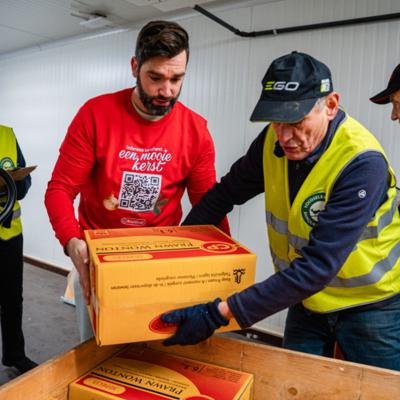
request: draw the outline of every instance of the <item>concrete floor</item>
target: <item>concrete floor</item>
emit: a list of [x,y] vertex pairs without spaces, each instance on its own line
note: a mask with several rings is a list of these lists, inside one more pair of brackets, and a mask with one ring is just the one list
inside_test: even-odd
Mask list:
[[[79,344],[79,336],[75,319],[75,307],[64,303],[59,298],[64,294],[67,280],[66,277],[25,263],[24,276],[24,304],[23,327],[25,339],[25,348],[27,356],[39,364]],[[6,367],[0,364],[0,385],[18,376],[18,372],[12,368]],[[0,359],[1,357],[1,345],[0,347]]]

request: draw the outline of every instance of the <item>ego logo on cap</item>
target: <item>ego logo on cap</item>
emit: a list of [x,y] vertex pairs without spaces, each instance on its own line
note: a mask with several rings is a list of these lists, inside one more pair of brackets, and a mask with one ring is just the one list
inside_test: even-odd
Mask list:
[[265,91],[276,90],[280,91],[284,90],[289,91],[296,91],[300,85],[299,82],[291,81],[287,82],[283,81],[267,81],[265,85],[264,84],[264,89]]

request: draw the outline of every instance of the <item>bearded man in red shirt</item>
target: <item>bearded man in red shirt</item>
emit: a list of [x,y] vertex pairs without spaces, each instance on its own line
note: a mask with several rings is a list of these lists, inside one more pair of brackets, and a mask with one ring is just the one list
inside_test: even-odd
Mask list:
[[[88,250],[83,237],[83,229],[97,229],[151,226],[171,226],[180,224],[182,214],[181,199],[186,189],[191,203],[195,204],[216,181],[214,145],[205,119],[177,101],[181,90],[189,55],[188,34],[178,23],[166,21],[152,21],[142,28],[137,39],[135,55],[131,61],[132,72],[136,80],[136,87],[96,97],[88,101],[82,106],[69,127],[45,195],[45,202],[51,223],[56,235],[79,274],[74,286],[78,321],[82,342],[93,335],[85,305],[89,300]],[[73,201],[79,193],[80,199],[77,219],[74,213]],[[226,218],[221,226],[227,233],[229,229]]]

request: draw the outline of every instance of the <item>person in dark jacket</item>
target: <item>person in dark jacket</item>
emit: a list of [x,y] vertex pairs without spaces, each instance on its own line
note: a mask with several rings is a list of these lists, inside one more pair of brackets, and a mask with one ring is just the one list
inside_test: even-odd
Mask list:
[[[25,346],[22,323],[23,299],[22,295],[23,287],[23,241],[20,206],[18,200],[14,206],[13,211],[0,227],[0,266],[1,270],[0,291],[1,328],[2,338],[2,363],[6,366],[13,366],[22,374],[38,365],[25,355]],[[12,128],[0,125],[0,168],[8,170],[25,166],[25,160],[16,139]],[[31,185],[31,178],[29,174],[22,180],[16,181],[17,200],[24,198]],[[0,210],[4,205],[4,185],[0,185]]]
[[385,104],[392,103],[392,107],[391,120],[400,122],[400,63],[394,70],[391,75],[388,83],[387,88],[370,98],[373,103],[381,105]]
[[285,326],[283,346],[289,349],[325,356],[332,356],[335,342],[339,344],[345,359],[400,371],[400,217],[396,209],[395,177],[382,147],[368,130],[339,108],[339,94],[333,90],[330,70],[326,65],[307,54],[292,52],[273,61],[262,82],[262,94],[251,117],[251,121],[269,121],[243,157],[234,163],[228,173],[208,191],[188,215],[182,224],[215,224],[236,206],[265,191],[265,213],[269,247],[276,273],[262,281],[224,300],[220,299],[163,314],[161,321],[179,325],[176,333],[165,341],[165,345],[199,343],[234,318],[243,329],[279,311],[289,308]]

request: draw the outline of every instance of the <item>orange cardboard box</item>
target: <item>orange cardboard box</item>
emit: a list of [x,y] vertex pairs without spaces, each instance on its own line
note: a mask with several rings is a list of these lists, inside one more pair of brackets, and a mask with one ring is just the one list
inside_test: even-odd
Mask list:
[[[160,319],[161,314],[171,310],[213,300],[217,297],[225,299],[230,295],[246,288],[254,283],[256,256],[240,244],[214,226],[161,227],[84,231],[90,254],[91,304],[89,310],[97,342],[102,345],[164,339],[175,331],[176,327],[163,324]],[[218,331],[225,331],[239,329],[238,323],[231,320],[230,324]]]
[[189,400],[251,400],[253,379],[251,374],[160,352],[151,349],[132,346],[101,364],[69,385],[69,400],[107,400],[115,399],[122,400],[160,400],[164,399]]

